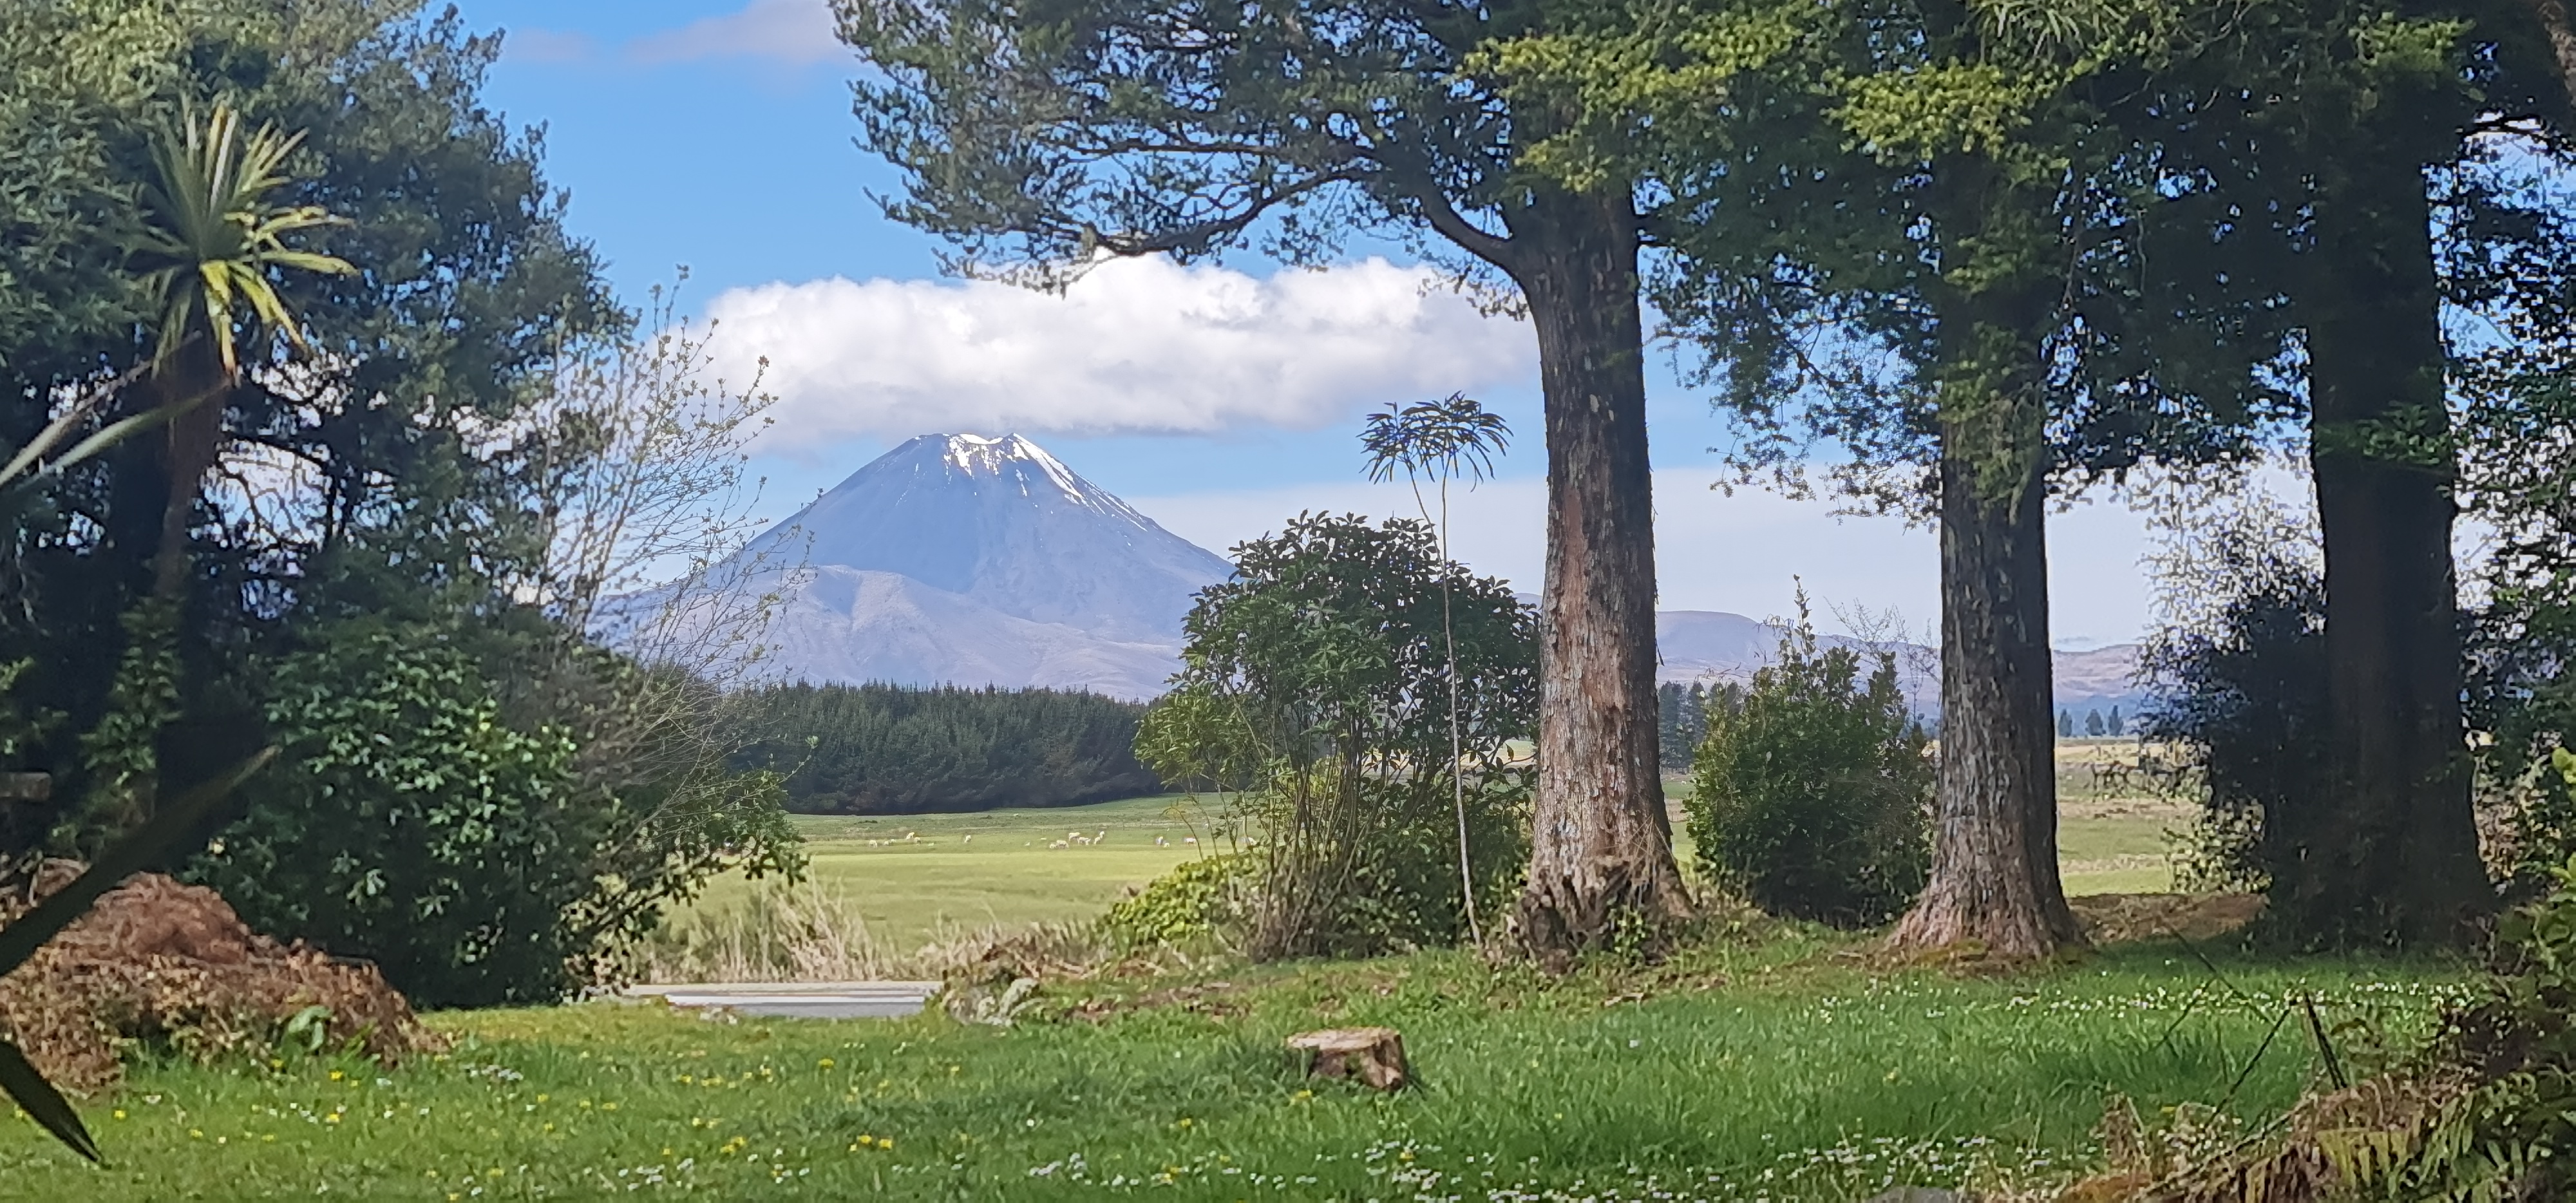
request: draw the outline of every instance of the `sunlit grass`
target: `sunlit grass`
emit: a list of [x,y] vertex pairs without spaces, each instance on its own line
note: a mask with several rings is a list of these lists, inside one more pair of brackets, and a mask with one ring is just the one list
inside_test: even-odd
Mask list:
[[[1133,799],[1090,806],[908,816],[797,816],[816,886],[845,901],[864,921],[872,939],[891,954],[902,954],[970,930],[1073,921],[1096,916],[1129,889],[1140,887],[1184,860],[1214,846],[1224,807],[1220,798],[1189,799],[1178,795]],[[698,907],[719,910],[741,904],[752,887],[737,877],[714,882]]]
[[[616,1004],[434,1016],[459,1042],[446,1057],[393,1070],[328,1059],[224,1070],[146,1066],[121,1094],[85,1107],[113,1161],[105,1172],[83,1168],[24,1123],[0,1131],[0,1196],[31,1199],[538,1198],[685,1190],[708,1197],[1089,1198],[1134,1192],[1174,1198],[1854,1198],[1893,1180],[1949,1185],[1994,1168],[2038,1170],[2080,1162],[2107,1093],[2126,1092],[2145,1110],[2196,1099],[2258,1118],[2288,1105],[2315,1058],[2295,1026],[2246,1066],[2289,1000],[2315,990],[2330,1018],[2419,1031],[2453,976],[2438,965],[2221,963],[2223,980],[2177,949],[2125,951],[2041,978],[1993,980],[1873,974],[1833,961],[1821,936],[1790,934],[1757,946],[1716,946],[1643,979],[1598,973],[1555,984],[1454,954],[1248,970],[1177,993],[1165,982],[1124,983],[1082,1017],[989,1030],[929,1016],[907,1021],[710,1021],[653,1007]],[[1424,1085],[1391,1098],[1300,1080],[1279,1042],[1301,1028],[1379,1021],[1401,1028]],[[1116,995],[1161,992],[1141,1010]]]

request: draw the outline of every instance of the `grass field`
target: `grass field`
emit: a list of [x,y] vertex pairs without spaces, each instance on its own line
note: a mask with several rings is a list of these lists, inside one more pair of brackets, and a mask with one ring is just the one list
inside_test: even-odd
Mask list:
[[[2313,1056],[2297,1025],[2267,1044],[2264,1036],[2293,1000],[2315,991],[2351,1065],[2368,1057],[2346,1020],[2400,1035],[2421,1030],[2456,975],[2432,964],[2218,962],[2223,979],[2174,947],[2130,946],[2042,977],[1989,979],[1873,974],[1836,959],[1817,935],[1792,929],[1759,942],[1717,942],[1652,972],[1595,968],[1552,983],[1448,953],[1357,963],[1228,969],[1226,978],[1050,987],[1054,1018],[1003,1030],[945,1020],[712,1022],[650,1006],[609,1003],[431,1017],[458,1042],[444,1057],[394,1069],[323,1057],[244,1069],[142,1068],[120,1094],[84,1107],[111,1159],[105,1171],[81,1166],[25,1122],[0,1126],[0,1199],[99,1201],[343,1197],[398,1200],[533,1199],[681,1192],[709,1198],[1072,1199],[1585,1199],[1854,1200],[1894,1183],[1955,1185],[2002,1168],[2044,1175],[2083,1165],[2107,1094],[2130,1095],[2143,1113],[2195,1099],[2257,1122],[2285,1107],[2310,1076]],[[1391,1097],[1300,1080],[1279,1044],[1292,1030],[1380,1021],[1402,1029],[1423,1086]]]
[[[1172,795],[1066,808],[886,817],[796,816],[794,823],[805,838],[812,879],[826,891],[845,897],[865,920],[872,938],[889,947],[907,949],[966,931],[1082,918],[1097,914],[1128,889],[1145,884],[1217,839],[1212,821],[1223,802]],[[749,886],[736,877],[715,882],[699,906],[720,909],[738,905]],[[1073,843],[1066,837],[1077,834],[1090,843]]]
[[[812,878],[823,891],[846,900],[865,920],[871,940],[890,950],[905,950],[974,930],[1083,919],[1211,845],[1223,812],[1223,799],[1169,795],[1078,807],[909,816],[795,818],[812,860]],[[2061,860],[2070,894],[2164,891],[2172,888],[2165,834],[2188,823],[2189,807],[2132,791],[2102,790],[2090,766],[2136,744],[2103,741],[2061,744]],[[717,881],[699,907],[720,911],[741,904],[748,886],[737,878]]]

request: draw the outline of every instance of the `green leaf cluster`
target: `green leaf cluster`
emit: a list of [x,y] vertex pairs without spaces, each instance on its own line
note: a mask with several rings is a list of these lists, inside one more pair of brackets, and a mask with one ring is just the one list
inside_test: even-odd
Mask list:
[[1932,773],[1927,737],[1899,688],[1893,654],[1880,653],[1864,675],[1864,654],[1850,646],[1822,646],[1805,616],[1785,633],[1772,663],[1757,671],[1737,706],[1707,712],[1707,734],[1692,762],[1687,826],[1704,876],[1770,913],[1853,928],[1884,923],[1909,906],[1923,887],[1929,868]]
[[[1533,735],[1537,716],[1536,618],[1499,579],[1476,577],[1440,555],[1428,524],[1395,518],[1375,526],[1356,516],[1302,514],[1279,534],[1235,547],[1236,577],[1204,591],[1186,622],[1185,666],[1170,693],[1149,711],[1136,739],[1139,756],[1167,781],[1229,790],[1252,830],[1257,865],[1247,944],[1255,956],[1354,954],[1457,941],[1468,931],[1459,878],[1453,786],[1463,784],[1470,865],[1479,899],[1506,899],[1522,867],[1531,772],[1521,743]],[[1463,753],[1453,758],[1449,638],[1444,633],[1444,590],[1456,672],[1456,728]]]

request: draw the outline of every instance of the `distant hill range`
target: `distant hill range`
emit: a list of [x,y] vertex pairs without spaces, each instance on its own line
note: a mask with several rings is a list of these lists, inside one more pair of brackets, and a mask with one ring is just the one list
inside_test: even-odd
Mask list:
[[[1743,682],[1773,658],[1783,632],[1781,627],[1736,614],[1706,611],[1664,611],[1657,613],[1658,681],[1676,683]],[[2148,699],[2148,691],[2135,681],[2140,645],[2125,643],[2084,650],[2059,650],[2054,657],[2055,705],[2080,720],[2090,711],[2117,708],[2133,717]],[[1939,674],[1936,648],[1905,642],[1876,644],[1841,636],[1821,636],[1820,643],[1866,650],[1886,650],[1896,654],[1900,684],[1918,712],[1928,715],[1938,712]]]
[[[763,641],[775,649],[770,676],[819,684],[876,682],[1080,689],[1126,699],[1152,698],[1179,667],[1183,621],[1196,591],[1230,576],[1228,561],[1169,532],[1021,436],[924,435],[896,447],[754,541],[743,562],[806,565],[771,582],[784,585]],[[1715,611],[1671,611],[1658,614],[1659,679],[1678,682],[1743,680],[1773,655],[1781,631],[1754,619]],[[2059,705],[2077,714],[2118,704],[2134,713],[2141,692],[2128,684],[2137,648],[2124,645],[2058,656]],[[1937,706],[1937,674],[1929,648],[1895,644],[1910,696],[1927,712]]]

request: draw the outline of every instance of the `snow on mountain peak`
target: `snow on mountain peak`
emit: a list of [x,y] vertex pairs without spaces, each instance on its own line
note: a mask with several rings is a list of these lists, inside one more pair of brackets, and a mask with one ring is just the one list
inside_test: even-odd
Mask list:
[[1196,590],[1232,575],[1228,562],[1168,532],[1022,436],[963,433],[920,435],[864,466],[808,507],[754,541],[756,551],[773,547],[813,568],[896,574],[994,613],[1030,622],[1067,626],[1088,636],[1178,648],[1181,621]]

